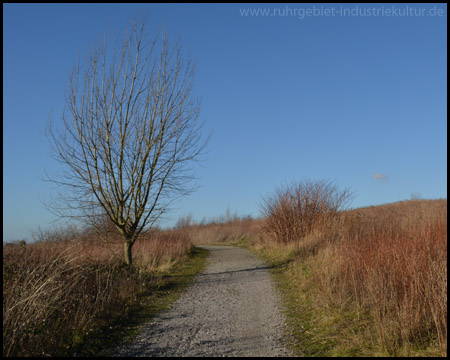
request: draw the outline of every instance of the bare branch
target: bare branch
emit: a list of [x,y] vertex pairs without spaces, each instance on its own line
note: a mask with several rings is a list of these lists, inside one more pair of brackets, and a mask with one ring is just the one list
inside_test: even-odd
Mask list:
[[[62,127],[58,130],[50,120],[47,134],[51,143],[54,157],[63,167],[57,177],[46,177],[60,188],[59,200],[50,207],[61,216],[92,220],[92,218],[105,216],[111,221],[127,243],[133,245],[139,235],[147,231],[166,210],[172,200],[178,196],[189,194],[194,188],[191,183],[194,178],[191,165],[198,160],[207,143],[201,136],[201,125],[198,120],[200,107],[193,97],[194,68],[190,58],[185,59],[180,43],[172,46],[164,31],[150,38],[148,30],[148,20],[132,23],[121,40],[112,44],[108,37],[94,43],[84,63],[80,61],[72,68],[66,92],[66,105],[62,118]],[[131,263],[131,253],[127,259]]]

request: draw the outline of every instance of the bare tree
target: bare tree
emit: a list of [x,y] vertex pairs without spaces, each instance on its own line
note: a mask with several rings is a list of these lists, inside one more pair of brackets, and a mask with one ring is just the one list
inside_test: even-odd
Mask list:
[[70,75],[66,93],[66,104],[62,118],[62,125],[57,129],[50,119],[47,131],[54,157],[62,166],[62,171],[56,176],[46,175],[46,179],[58,185],[59,190],[57,200],[50,204],[52,211],[60,216],[82,219],[94,224],[99,223],[97,218],[107,216],[124,240],[125,262],[132,265],[132,246],[140,236],[149,230],[155,222],[167,209],[171,201],[194,190],[192,164],[198,160],[207,143],[201,136],[199,118],[199,104],[193,97],[194,68],[190,58],[184,56],[180,44],[171,45],[165,32],[150,37],[148,20],[144,18],[140,21],[133,21],[122,37],[111,44],[111,38],[106,36],[94,43],[85,61],[78,60]]

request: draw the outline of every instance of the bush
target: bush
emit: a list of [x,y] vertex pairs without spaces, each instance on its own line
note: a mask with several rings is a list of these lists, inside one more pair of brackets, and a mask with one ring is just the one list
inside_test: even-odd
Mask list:
[[336,215],[338,211],[342,210],[349,201],[351,197],[349,189],[339,190],[333,182],[321,180],[317,181],[304,180],[306,181],[289,184],[283,187],[279,187],[272,196],[263,199],[262,212],[266,219],[264,227],[265,232],[274,240],[286,244],[296,241],[307,235],[314,229],[320,228]]
[[[263,243],[268,252],[275,250],[295,254],[287,277],[298,272],[298,298],[308,293],[314,305],[331,317],[334,309],[340,314],[355,312],[357,320],[368,324],[368,335],[385,353],[390,355],[433,354],[447,356],[447,200],[414,200],[345,211],[340,211],[349,197],[348,190],[340,191],[331,183],[323,182],[304,182],[277,189],[273,195],[265,200],[263,209],[266,217],[264,227],[267,240]],[[366,342],[363,331],[360,339],[362,344]],[[353,341],[351,336],[343,341]],[[350,333],[359,331],[357,326]]]

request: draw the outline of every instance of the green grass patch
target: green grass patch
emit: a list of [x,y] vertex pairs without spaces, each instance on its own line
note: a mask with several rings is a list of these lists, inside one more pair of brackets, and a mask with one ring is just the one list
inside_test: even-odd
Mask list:
[[337,309],[330,307],[323,307],[315,296],[313,273],[305,264],[293,261],[283,267],[276,267],[271,270],[282,294],[288,326],[287,335],[290,347],[299,355],[319,357],[326,356],[376,356],[376,350],[372,348],[370,342],[365,342],[361,344],[358,337],[352,335],[364,332],[366,324],[358,316],[357,312],[350,309]]

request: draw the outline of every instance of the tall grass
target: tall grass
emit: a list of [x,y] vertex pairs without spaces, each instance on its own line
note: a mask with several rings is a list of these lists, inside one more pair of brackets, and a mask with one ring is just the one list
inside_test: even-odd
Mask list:
[[277,190],[273,196],[264,200],[265,230],[264,246],[275,246],[293,250],[301,269],[308,267],[316,289],[317,304],[322,304],[325,308],[331,306],[357,306],[359,314],[367,314],[368,318],[373,320],[380,346],[389,354],[408,354],[415,348],[428,348],[437,345],[442,355],[447,355],[447,219],[446,200],[426,201],[416,200],[349,211],[338,211],[338,204],[348,198],[348,192],[339,192],[336,188],[320,183],[303,183]]
[[181,259],[186,256],[189,251],[193,246],[193,242],[188,232],[181,230],[167,230],[163,231],[159,230],[155,230],[148,234],[134,245],[135,265],[142,271],[152,272],[159,271],[165,271]]
[[[325,337],[340,341],[350,348],[370,344],[381,347],[385,354],[397,355],[434,354],[447,355],[447,200],[415,200],[345,211],[344,206],[350,197],[348,190],[341,191],[330,182],[307,182],[298,187],[292,185],[276,191],[272,197],[265,199],[265,217],[260,219],[240,219],[236,217],[230,221],[188,226],[166,231],[155,230],[134,245],[135,268],[129,269],[122,262],[122,241],[111,236],[109,245],[96,240],[92,233],[74,229],[40,232],[37,237],[42,241],[24,246],[3,246],[3,356],[72,355],[83,341],[102,325],[125,316],[130,300],[152,280],[145,275],[164,271],[185,256],[194,245],[217,243],[241,243],[245,239],[254,248],[289,254],[290,262],[285,274],[299,282],[293,289],[298,301],[304,298],[300,291],[308,291],[309,305],[319,308],[324,318],[342,310],[348,314],[330,321],[336,324],[336,332],[311,338],[323,343]],[[364,335],[374,337],[358,339],[359,333],[353,328],[348,313],[355,314],[368,330]],[[316,319],[313,326],[319,326],[321,319]],[[340,340],[348,332],[352,337]]]
[[183,229],[188,234],[196,246],[197,245],[227,243],[234,243],[246,238],[250,238],[260,233],[261,223],[261,219],[242,219],[236,218],[235,220],[226,222],[214,222],[207,224],[191,226]]
[[446,208],[443,203],[431,203],[425,208],[426,202],[412,204],[408,202],[346,214],[340,238],[334,245],[339,256],[339,269],[334,278],[334,288],[343,292],[342,296],[351,295],[359,306],[370,310],[374,318],[380,342],[389,353],[396,354],[403,348],[413,345],[424,347],[431,342],[438,341],[442,356],[447,353],[447,221]]
[[120,241],[104,244],[93,238],[89,231],[64,230],[60,229],[53,231],[40,231],[38,236],[41,241],[24,246],[3,246],[3,356],[69,356],[78,351],[87,337],[91,336],[102,327],[125,318],[131,302],[140,291],[145,291],[152,279],[152,273],[166,269],[188,253],[192,246],[191,240],[182,233],[170,231],[154,231],[136,243],[136,267],[127,267],[122,260],[122,245]]
[[370,354],[364,348],[368,343],[376,355],[385,354],[398,356],[427,354],[447,356],[447,200],[413,200],[352,210],[344,210],[352,196],[348,190],[340,190],[331,182],[317,181],[305,181],[278,188],[271,196],[264,198],[262,206],[263,218],[243,221],[238,219],[227,223],[185,227],[196,243],[239,243],[245,238],[252,248],[279,263],[281,259],[288,259],[289,266],[284,267],[286,277],[294,278],[303,283],[293,287],[291,297],[298,299],[291,304],[307,299],[308,306],[315,307],[313,313],[331,318],[323,319],[324,326],[334,323],[329,330],[317,329],[322,320],[317,318],[309,332],[317,331],[317,339],[329,338],[329,344],[317,347],[322,349],[341,346],[336,352],[329,350],[328,354],[347,353],[340,348],[348,348],[350,353]]

